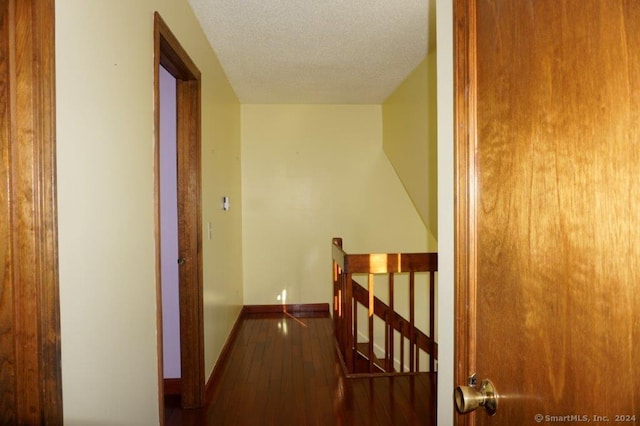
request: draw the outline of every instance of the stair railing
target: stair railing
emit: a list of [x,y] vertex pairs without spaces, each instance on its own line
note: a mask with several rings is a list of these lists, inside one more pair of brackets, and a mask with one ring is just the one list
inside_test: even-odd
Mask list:
[[[338,349],[345,367],[347,375],[372,374],[394,375],[420,372],[420,350],[427,354],[429,360],[428,371],[434,372],[437,358],[437,344],[435,340],[435,274],[437,270],[437,253],[395,253],[373,254],[347,254],[343,249],[341,238],[333,238],[332,244],[334,301],[333,308],[334,330]],[[395,311],[395,274],[409,274],[409,320],[405,319]],[[383,320],[385,325],[383,361],[379,361],[374,350],[374,315]],[[368,311],[368,342],[358,344],[358,305],[364,306]],[[415,301],[415,274],[424,272],[428,275],[428,300]],[[388,275],[388,305],[375,296],[375,276],[381,274]],[[416,303],[420,306],[429,306],[428,335],[415,326]],[[368,280],[366,288],[353,279],[353,274],[367,274]],[[395,343],[396,335],[400,336],[399,354],[397,358]],[[397,360],[399,364],[399,371],[395,371],[394,364]],[[363,358],[367,363],[363,372],[362,363]],[[404,352],[407,341],[409,354]],[[407,357],[409,365],[404,365]]]

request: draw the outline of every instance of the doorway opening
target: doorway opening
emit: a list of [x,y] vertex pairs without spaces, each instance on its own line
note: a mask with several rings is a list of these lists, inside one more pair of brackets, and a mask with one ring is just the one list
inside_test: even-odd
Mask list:
[[164,67],[160,66],[159,71],[160,122],[159,127],[159,181],[160,235],[162,319],[164,397],[181,395],[179,294],[179,265],[176,260],[180,258],[178,247],[178,214],[177,191],[177,149],[176,126],[177,122],[176,105],[176,80]]
[[159,404],[161,422],[164,418],[165,378],[164,374],[162,285],[164,278],[162,251],[162,239],[166,237],[161,231],[162,207],[160,185],[161,168],[160,157],[160,75],[162,68],[175,79],[175,115],[176,197],[174,201],[177,214],[177,256],[173,261],[177,265],[178,291],[180,366],[180,383],[171,390],[179,390],[182,408],[196,408],[204,406],[204,356],[202,252],[201,222],[200,95],[200,72],[157,12],[154,21],[155,123],[155,201],[157,303]]

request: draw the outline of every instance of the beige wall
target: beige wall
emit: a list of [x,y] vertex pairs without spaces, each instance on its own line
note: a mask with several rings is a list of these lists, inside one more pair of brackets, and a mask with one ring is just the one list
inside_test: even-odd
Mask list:
[[[185,0],[118,0],[110,1],[56,0],[58,168],[59,226],[64,410],[66,425],[157,424],[155,265],[153,225],[152,12],[158,9],[203,73],[203,223],[213,223],[213,241],[204,240],[205,272],[206,368],[209,373],[243,301],[240,228],[242,199],[240,192],[239,107]],[[387,160],[381,154],[381,124],[371,125],[367,116],[380,123],[382,119],[378,107],[274,107],[269,116],[291,124],[289,131],[278,130],[282,123],[269,123],[259,117],[272,107],[245,106],[244,120],[264,124],[265,140],[281,140],[272,153],[260,144],[254,124],[244,123],[244,179],[265,177],[247,199],[256,209],[247,209],[245,241],[257,241],[257,248],[246,249],[245,270],[269,263],[261,257],[288,264],[286,286],[310,271],[322,271],[297,290],[297,301],[324,301],[330,290],[325,288],[330,237],[341,234],[349,251],[434,249],[416,213],[406,206],[410,204]],[[453,344],[453,192],[452,1],[438,2],[438,188],[440,288],[438,297],[439,377],[439,424],[452,424]],[[331,186],[340,186],[338,198],[344,201],[350,191],[357,201],[346,202],[347,218],[331,214],[328,194],[314,199],[322,215],[313,217],[287,212],[296,232],[318,234],[318,246],[276,253],[289,240],[297,244],[305,238],[283,238],[270,227],[259,227],[260,223],[273,224],[274,209],[291,206],[294,199],[281,192],[304,188],[305,169],[288,171],[304,175],[284,188],[277,184],[278,174],[287,173],[287,159],[296,154],[287,140],[321,140],[325,145],[310,145],[324,154],[343,149],[342,156],[332,155],[325,165],[336,173],[319,172]],[[246,303],[272,303],[283,282],[264,282],[258,269],[246,278]],[[231,197],[231,211],[221,212],[218,200],[224,195]],[[381,195],[374,201],[359,201],[364,193]],[[307,152],[305,164],[314,167],[321,163],[307,157],[316,152]],[[282,205],[264,198],[271,194],[289,204]],[[395,195],[386,200],[382,190],[391,186]],[[263,276],[271,280],[276,275],[268,265]],[[382,223],[383,235],[369,232]],[[353,177],[357,183],[350,187],[341,185]],[[356,145],[371,148],[354,154]],[[302,201],[297,211],[310,213]],[[344,127],[334,129],[332,117]],[[259,190],[277,189],[262,196]],[[263,150],[265,161],[255,158]],[[249,148],[257,150],[252,159]]]
[[437,16],[437,89],[438,135],[437,139],[438,163],[438,254],[439,260],[437,305],[438,309],[437,331],[438,339],[438,382],[437,386],[438,398],[438,425],[453,425],[455,412],[453,404],[454,370],[455,355],[454,348],[454,299],[455,295],[454,270],[454,149],[453,145],[454,131],[453,56],[454,49],[453,0],[438,0],[436,12]]
[[282,302],[282,293],[286,290],[286,303],[331,302],[331,237],[343,236],[346,251],[354,253],[363,252],[424,251],[435,246],[382,149],[382,111],[379,105],[242,105],[242,163],[243,197],[244,294],[246,304],[276,304]]
[[[59,244],[63,390],[65,425],[150,425],[158,423],[157,343],[156,330],[156,292],[153,175],[153,12],[157,9],[202,72],[203,150],[203,223],[212,222],[213,240],[204,239],[205,358],[207,374],[211,371],[242,303],[240,155],[240,107],[186,0],[116,0],[110,1],[56,0],[57,139],[59,226]],[[224,195],[230,196],[233,204],[229,213],[220,209],[219,200]]]
[[[435,48],[395,90],[385,101],[382,106],[383,128],[383,149],[420,216],[430,236],[437,237],[437,170],[436,57]],[[429,321],[427,286],[426,276],[417,276],[416,299],[420,308],[416,313],[416,324],[423,330],[428,330]],[[404,285],[398,279],[397,300],[408,302],[408,282]],[[409,304],[402,304],[396,309],[407,318]],[[378,330],[377,342],[384,342],[383,330]],[[419,361],[424,369],[428,366],[428,359],[424,357]],[[386,284],[375,286],[381,289],[382,295],[386,294]],[[409,365],[407,356],[404,365]],[[437,251],[435,246],[430,250]],[[439,339],[436,331],[435,339]]]
[[437,236],[437,165],[436,56],[435,50],[429,54],[383,104],[383,142],[384,150],[399,176],[426,226],[433,235]]

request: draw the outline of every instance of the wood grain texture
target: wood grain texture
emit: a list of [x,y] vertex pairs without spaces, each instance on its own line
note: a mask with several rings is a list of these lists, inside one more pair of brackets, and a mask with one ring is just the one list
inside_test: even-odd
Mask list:
[[[408,330],[412,329],[409,321],[394,311],[377,297],[374,297],[374,312],[376,316],[387,319],[387,323],[390,329],[401,334],[402,338],[409,338]],[[437,359],[437,350],[438,346],[436,340],[432,339],[422,331],[416,328],[414,337],[417,348],[429,354],[432,358]],[[369,294],[366,288],[355,281],[353,283],[353,298],[357,305],[367,306],[369,302]]]
[[257,305],[245,305],[242,310],[243,314],[254,314],[277,313],[286,313],[298,315],[306,313],[329,313],[329,305],[325,303],[318,303],[314,304],[303,304]]
[[415,271],[437,271],[438,267],[438,258],[437,253],[399,253],[347,254],[342,247],[342,238],[334,238],[332,242],[332,253],[333,259],[340,268],[350,273],[373,273],[377,274],[388,273],[397,273]]
[[477,34],[466,38],[476,44],[466,50],[467,82],[458,80],[458,97],[469,112],[466,121],[466,153],[478,153],[466,166],[458,166],[465,191],[461,200],[462,226],[473,230],[466,239],[472,246],[466,255],[469,284],[463,297],[474,304],[477,314],[470,317],[478,332],[467,345],[467,363],[482,377],[492,378],[502,397],[497,417],[491,419],[478,413],[478,424],[525,424],[533,421],[535,414],[579,414],[608,416],[612,422],[616,414],[635,415],[640,422],[640,383],[635,372],[640,361],[640,291],[640,246],[636,243],[640,221],[640,107],[638,74],[640,70],[640,3],[631,1],[566,0],[546,1],[473,0],[465,2],[470,20],[478,24],[466,26]]
[[313,315],[306,311],[302,317],[277,313],[244,315],[228,357],[221,369],[219,388],[212,400],[207,401],[206,407],[196,410],[167,410],[167,425],[372,425],[436,425],[435,403],[436,375],[431,373],[410,376],[348,379],[344,377],[338,356],[333,345],[332,321],[326,313]]
[[[158,280],[156,284],[158,311],[157,323],[160,330],[158,334],[158,369],[159,383],[163,383],[162,358],[162,320],[160,259],[159,200],[159,103],[158,76],[160,64],[176,78],[177,100],[177,112],[178,234],[179,256],[185,260],[179,271],[180,288],[179,292],[182,399],[183,407],[200,407],[204,404],[205,390],[204,353],[202,228],[201,211],[201,97],[200,72],[162,18],[156,12],[154,23],[154,69],[156,77],[155,89],[156,159],[155,195],[156,215],[156,255]],[[162,404],[160,404],[160,418],[164,419]],[[163,399],[163,393],[159,392],[159,400]]]
[[[454,135],[455,153],[454,188],[456,201],[454,222],[455,242],[454,262],[455,266],[455,284],[454,325],[455,333],[454,356],[454,379],[456,385],[466,385],[468,376],[476,371],[476,276],[476,227],[475,215],[476,189],[475,184],[476,102],[477,95],[476,60],[476,0],[456,0],[454,4],[454,108],[455,120]],[[455,422],[456,426],[475,425],[475,417],[456,415]]]
[[244,306],[234,324],[222,349],[211,374],[207,381],[205,389],[205,401],[210,401],[214,399],[219,392],[223,368],[229,361],[230,353],[237,338],[242,321],[246,313],[245,307]]
[[178,211],[179,255],[186,260],[179,270],[180,290],[180,330],[181,342],[181,362],[183,386],[182,402],[184,407],[200,407],[204,402],[204,342],[202,244],[200,188],[201,182],[200,157],[200,85],[198,80],[186,81],[177,79],[177,99],[178,121],[177,127],[178,185]]
[[[435,276],[438,266],[438,253],[394,253],[348,254],[343,250],[341,237],[332,239],[334,307],[334,324],[337,344],[346,368],[346,373],[350,378],[366,372],[369,374],[380,373],[373,356],[368,357],[368,368],[361,370],[356,356],[357,348],[366,347],[365,353],[374,354],[374,344],[384,348],[384,363],[389,365],[384,374],[397,374],[393,365],[395,350],[393,343],[396,337],[400,338],[400,372],[405,372],[404,365],[405,361],[409,362],[409,373],[420,371],[418,349],[422,349],[429,357],[429,371],[434,371],[437,352],[437,345],[433,338],[435,334],[434,321],[435,301]],[[429,276],[428,299],[423,302],[431,307],[429,331],[429,337],[415,327],[416,304],[415,289],[415,272],[427,272]],[[407,273],[409,281],[408,289],[409,321],[406,320],[393,311],[394,299],[394,273]],[[389,284],[389,301],[391,308],[375,296],[375,274],[387,274]],[[358,309],[359,305],[368,309],[365,325],[367,336],[364,346],[358,343],[358,331],[365,332],[358,328]],[[379,343],[374,342],[374,315],[385,322],[384,341]],[[367,289],[353,280],[353,273],[367,273]],[[409,346],[408,360],[404,359],[404,346],[406,342]],[[396,330],[400,333],[397,337]]]
[[0,231],[0,289],[0,424],[10,424],[15,422],[16,416],[15,371],[16,365],[14,349],[15,329],[14,331],[13,289],[11,241],[12,237],[11,214],[9,201],[10,163],[10,151],[11,119],[9,108],[10,95],[9,88],[10,67],[9,60],[9,37],[10,33],[9,10],[4,4],[0,9],[0,139]]
[[1,264],[0,315],[2,322],[0,333],[0,424],[62,424],[62,400],[60,354],[60,335],[55,178],[55,120],[54,7],[52,0],[41,1],[8,1],[0,3],[0,103],[0,132],[2,139],[0,174],[1,234],[0,253]]

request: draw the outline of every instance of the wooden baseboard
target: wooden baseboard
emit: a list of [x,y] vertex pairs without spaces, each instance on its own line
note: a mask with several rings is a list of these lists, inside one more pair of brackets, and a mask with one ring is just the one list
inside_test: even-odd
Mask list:
[[276,305],[246,305],[243,310],[243,314],[258,314],[281,313],[288,313],[292,314],[305,313],[329,313],[329,303],[317,303],[315,304],[298,304]]
[[181,395],[182,391],[182,382],[181,378],[164,378],[164,396],[173,395]]
[[219,385],[224,365],[229,361],[231,349],[239,333],[240,326],[244,317],[251,314],[287,313],[294,314],[306,314],[317,313],[329,315],[329,303],[320,303],[316,304],[300,304],[278,305],[246,305],[241,310],[229,335],[205,387],[205,404],[213,402],[219,391]]
[[211,374],[206,383],[205,392],[205,402],[207,405],[214,400],[219,390],[219,385],[224,365],[228,362],[232,346],[237,337],[242,320],[245,314],[245,307],[243,307],[240,312],[229,335]]

